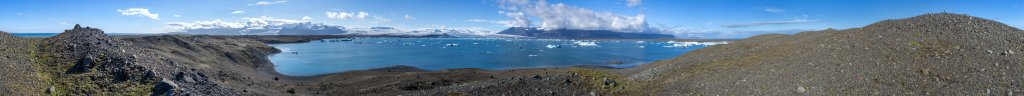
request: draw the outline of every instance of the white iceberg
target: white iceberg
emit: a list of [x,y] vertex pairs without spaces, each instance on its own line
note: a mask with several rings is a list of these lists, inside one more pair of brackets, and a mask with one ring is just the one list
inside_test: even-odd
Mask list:
[[592,46],[599,46],[595,43],[597,42],[589,41],[584,42],[586,41],[574,41],[573,43],[579,46],[585,47]]
[[688,41],[680,42],[673,41],[669,41],[665,43],[668,44],[673,44],[668,46],[662,46],[665,47],[682,47],[684,48],[692,46],[706,46],[722,44],[728,44],[728,42],[727,41],[711,42],[692,42]]
[[559,45],[548,45],[545,47],[550,48],[561,48],[561,46]]

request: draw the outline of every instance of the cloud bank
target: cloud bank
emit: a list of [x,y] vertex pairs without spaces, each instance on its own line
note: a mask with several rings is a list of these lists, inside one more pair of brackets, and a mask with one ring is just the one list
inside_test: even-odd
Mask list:
[[149,12],[149,9],[143,8],[130,8],[128,9],[123,9],[125,10],[119,9],[115,11],[122,13],[121,14],[121,15],[128,16],[137,16],[148,17],[149,19],[156,20],[160,20],[159,17],[160,16],[156,13],[153,13]]
[[245,13],[245,11],[235,11],[231,12],[231,14],[238,14]]
[[638,14],[633,16],[623,15],[607,12],[598,12],[590,9],[577,7],[568,5],[562,3],[550,4],[543,0],[538,1],[524,0],[504,0],[499,2],[501,8],[506,11],[499,12],[513,19],[515,19],[505,23],[518,27],[533,26],[533,22],[526,17],[532,17],[539,18],[540,20],[537,27],[544,29],[565,29],[588,30],[608,30],[624,32],[640,32],[653,31],[648,25],[643,14]]
[[327,12],[325,13],[328,18],[333,19],[344,19],[342,20],[349,19],[363,19],[369,16],[369,13],[364,12],[360,11],[361,12]]

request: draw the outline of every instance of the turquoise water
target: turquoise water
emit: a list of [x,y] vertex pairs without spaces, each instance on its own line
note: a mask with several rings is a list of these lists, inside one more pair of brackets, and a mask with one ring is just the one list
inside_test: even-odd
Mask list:
[[360,38],[349,41],[341,41],[345,39],[330,39],[323,41],[313,41],[308,43],[272,44],[276,48],[281,49],[282,53],[273,55],[268,58],[276,65],[277,71],[285,75],[305,76],[354,70],[361,70],[379,68],[397,65],[405,65],[430,70],[436,70],[458,68],[506,69],[515,68],[560,67],[579,65],[591,65],[627,68],[658,60],[673,58],[689,51],[705,47],[707,43],[630,40],[569,40],[547,39],[498,39],[476,38]]
[[46,37],[50,37],[58,35],[60,33],[10,33],[12,34],[19,37],[41,37],[45,38]]

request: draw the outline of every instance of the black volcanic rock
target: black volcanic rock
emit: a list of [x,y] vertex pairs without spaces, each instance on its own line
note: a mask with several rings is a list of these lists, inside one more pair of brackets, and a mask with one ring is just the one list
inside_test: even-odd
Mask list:
[[[45,66],[41,72],[50,78],[47,84],[55,84],[58,95],[118,95],[157,93],[174,93],[178,95],[233,95],[229,91],[206,79],[202,74],[168,62],[165,58],[153,53],[139,48],[128,42],[112,38],[99,29],[87,27],[83,27],[76,25],[73,29],[67,30],[59,35],[44,39],[39,45],[36,58],[40,58],[39,63]],[[186,77],[191,77],[190,82],[180,81],[160,81],[164,78],[170,78],[175,75],[170,73],[184,73]],[[170,87],[158,84],[158,82],[173,83],[177,86]],[[168,90],[152,90],[154,89],[172,89],[177,92],[165,92]]]
[[630,33],[618,32],[606,30],[576,30],[564,29],[544,30],[536,28],[518,27],[512,27],[499,32],[498,34],[518,35],[523,36],[539,38],[549,38],[572,39],[583,39],[587,38],[594,39],[606,38],[619,39],[652,39],[671,38],[675,37],[671,35],[662,34],[644,33]]

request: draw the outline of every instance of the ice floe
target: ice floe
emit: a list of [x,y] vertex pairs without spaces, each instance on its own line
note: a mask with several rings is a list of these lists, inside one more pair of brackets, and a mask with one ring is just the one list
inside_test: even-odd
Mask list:
[[728,44],[728,42],[727,41],[711,42],[693,42],[689,41],[679,42],[673,41],[669,41],[665,43],[667,44],[671,44],[672,45],[664,46],[662,47],[687,47],[700,45],[701,46],[707,46],[721,44]]
[[591,41],[574,41],[573,43],[579,46],[585,47],[594,46],[599,46],[595,43],[597,42]]
[[561,48],[561,46],[559,45],[548,45],[545,47],[550,48]]

